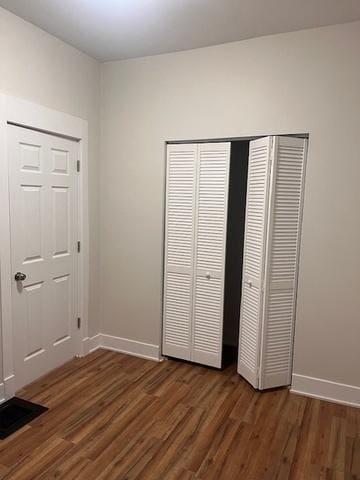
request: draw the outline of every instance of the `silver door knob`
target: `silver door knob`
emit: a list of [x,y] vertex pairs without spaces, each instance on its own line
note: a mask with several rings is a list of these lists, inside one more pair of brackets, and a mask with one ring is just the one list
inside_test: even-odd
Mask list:
[[206,273],[206,278],[209,279],[211,278],[211,276],[209,272]]
[[252,281],[248,280],[247,283],[250,288],[251,288],[253,284],[252,285]]
[[26,274],[25,274],[21,272],[17,272],[15,275],[15,281],[19,282],[20,281],[24,281],[26,278]]

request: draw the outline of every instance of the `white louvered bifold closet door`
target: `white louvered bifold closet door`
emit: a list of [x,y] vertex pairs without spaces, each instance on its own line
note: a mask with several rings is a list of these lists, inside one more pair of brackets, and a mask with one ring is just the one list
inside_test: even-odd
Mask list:
[[303,197],[304,172],[307,147],[307,140],[301,138],[281,137],[274,137],[273,144],[273,156],[269,208],[269,217],[266,256],[264,292],[264,309],[261,346],[259,381],[259,388],[264,389],[291,384],[293,341],[297,284],[297,276]]
[[256,388],[264,389],[291,384],[292,358],[300,235],[303,195],[304,174],[307,143],[305,139],[289,137],[267,137],[250,142],[248,181],[244,251],[242,296],[241,305],[238,372]]
[[228,184],[230,160],[230,143],[209,143],[207,144],[199,144],[198,153],[195,234],[194,296],[193,313],[193,344],[192,361],[216,367],[221,367],[222,355],[225,261],[227,218]]
[[187,360],[191,360],[192,324],[193,267],[194,249],[195,192],[196,183],[197,145],[193,144],[168,145],[167,153],[166,212],[164,274],[163,345],[163,354]]
[[243,270],[241,303],[239,347],[238,372],[256,388],[258,388],[258,373],[260,354],[260,334],[262,307],[262,288],[264,277],[264,266],[266,239],[266,230],[269,182],[270,156],[272,137],[266,137],[250,142],[249,157],[246,214],[243,259]]

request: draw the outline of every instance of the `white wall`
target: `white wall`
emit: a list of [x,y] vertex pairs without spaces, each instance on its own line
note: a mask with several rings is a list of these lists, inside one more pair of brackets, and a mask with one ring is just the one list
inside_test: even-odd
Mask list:
[[98,62],[23,20],[0,8],[0,91],[4,93],[18,97],[83,118],[89,122],[89,180],[90,202],[89,206],[90,224],[90,279],[89,332],[91,336],[98,332],[98,209],[99,202],[98,189],[99,118],[100,68]]
[[[163,218],[164,146],[165,140],[229,137],[283,133],[309,132],[310,136],[299,288],[295,359],[295,373],[360,386],[360,294],[360,190],[359,186],[360,172],[360,58],[357,51],[360,40],[360,22],[262,38],[198,50],[120,62],[111,62],[102,66],[102,163],[98,163],[99,105],[99,64],[87,56],[0,8],[0,91],[84,118],[89,121],[90,203],[90,336],[99,332],[98,317],[102,333],[158,345],[160,340]],[[97,208],[101,199],[100,217]]]
[[105,64],[102,69],[102,144],[100,233],[101,259],[100,314],[103,333],[158,345],[160,336],[161,306],[164,159],[164,141],[171,140],[308,132],[310,136],[299,283],[295,359],[295,373],[360,386],[360,186],[360,54],[360,22],[262,38],[198,50]]

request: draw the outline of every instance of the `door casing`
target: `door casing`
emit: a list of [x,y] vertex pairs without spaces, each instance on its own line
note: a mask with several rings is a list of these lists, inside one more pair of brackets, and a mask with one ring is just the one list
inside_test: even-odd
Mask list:
[[50,134],[69,138],[78,142],[79,148],[80,171],[78,175],[78,212],[77,216],[78,234],[78,239],[81,243],[81,249],[77,259],[77,276],[76,281],[78,286],[77,305],[78,314],[81,319],[81,326],[76,337],[76,352],[78,356],[82,356],[86,353],[86,342],[88,338],[89,257],[89,230],[88,207],[88,124],[85,120],[27,101],[6,95],[0,94],[0,243],[0,304],[2,359],[2,379],[0,379],[0,401],[10,398],[15,394],[14,362],[13,358],[14,344],[12,326],[12,305],[11,290],[12,280],[10,223],[9,180],[9,168],[7,152],[7,125],[12,124]]

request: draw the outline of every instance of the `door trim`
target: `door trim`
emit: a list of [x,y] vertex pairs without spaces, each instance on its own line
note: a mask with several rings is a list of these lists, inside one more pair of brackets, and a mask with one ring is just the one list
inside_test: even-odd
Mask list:
[[88,338],[88,309],[89,287],[89,226],[88,203],[88,121],[30,102],[0,93],[0,220],[1,224],[0,233],[0,302],[2,359],[2,377],[0,381],[0,388],[4,393],[0,397],[6,399],[12,397],[15,392],[13,351],[14,347],[12,324],[12,309],[11,288],[12,282],[10,224],[9,175],[9,168],[7,154],[7,124],[11,124],[54,135],[61,136],[77,141],[79,145],[79,158],[81,166],[78,176],[78,238],[81,243],[81,250],[78,255],[77,272],[77,282],[78,286],[77,307],[78,314],[81,319],[81,327],[76,338],[76,354],[81,357],[85,354],[84,343]]

